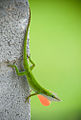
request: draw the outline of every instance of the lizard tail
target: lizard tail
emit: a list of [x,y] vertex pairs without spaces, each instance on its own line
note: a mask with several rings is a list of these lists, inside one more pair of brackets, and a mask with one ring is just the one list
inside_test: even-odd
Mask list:
[[24,41],[24,45],[23,56],[23,62],[25,70],[27,66],[28,69],[27,55],[27,48],[26,50],[27,46],[27,41],[28,31],[30,23],[31,17],[31,11],[29,6],[29,15],[28,24],[26,30]]

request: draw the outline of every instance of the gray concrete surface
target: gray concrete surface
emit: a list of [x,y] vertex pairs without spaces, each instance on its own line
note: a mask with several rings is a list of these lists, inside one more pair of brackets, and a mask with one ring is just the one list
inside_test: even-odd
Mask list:
[[[11,68],[7,67],[7,65],[6,61],[9,60],[12,64],[15,59],[17,64],[20,70],[24,69],[23,68],[22,62],[22,58],[23,44],[25,29],[27,25],[28,21],[28,1],[26,0],[0,0],[0,120],[30,120],[30,104],[28,103],[25,104],[25,97],[29,95],[29,87],[26,79],[25,76],[21,77],[18,77],[15,72]],[[28,41],[27,48],[29,54],[29,36],[28,38]]]

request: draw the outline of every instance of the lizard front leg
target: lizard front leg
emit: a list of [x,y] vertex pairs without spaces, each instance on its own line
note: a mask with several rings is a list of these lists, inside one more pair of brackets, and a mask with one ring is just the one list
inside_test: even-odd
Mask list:
[[30,70],[33,70],[34,66],[35,68],[35,64],[31,59],[31,57],[27,55],[28,58],[32,65],[30,66]]

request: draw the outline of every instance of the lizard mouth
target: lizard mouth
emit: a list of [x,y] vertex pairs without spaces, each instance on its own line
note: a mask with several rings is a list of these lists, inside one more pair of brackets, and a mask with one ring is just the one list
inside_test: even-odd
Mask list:
[[54,97],[49,96],[45,95],[44,95],[49,101],[53,101],[60,102],[61,100],[57,97],[58,96],[54,94]]
[[56,98],[55,96],[54,101],[60,102],[61,101],[57,96]]

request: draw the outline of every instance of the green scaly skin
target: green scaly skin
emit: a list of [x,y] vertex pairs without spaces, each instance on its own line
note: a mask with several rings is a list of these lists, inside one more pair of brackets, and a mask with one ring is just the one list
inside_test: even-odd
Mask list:
[[32,73],[32,69],[33,69],[35,65],[31,59],[32,58],[28,57],[30,62],[32,63],[32,65],[30,68],[27,60],[27,38],[30,22],[31,16],[31,12],[29,7],[29,18],[27,27],[25,35],[24,43],[23,58],[24,71],[20,72],[19,71],[16,65],[14,63],[13,65],[9,64],[8,66],[12,67],[13,69],[14,67],[18,76],[23,76],[24,74],[27,78],[29,85],[31,88],[35,93],[30,95],[26,98],[26,101],[32,96],[39,94],[41,94],[47,96],[51,98],[53,98],[59,101],[61,100],[55,96],[52,92],[48,92],[50,91],[44,88],[37,82]]

